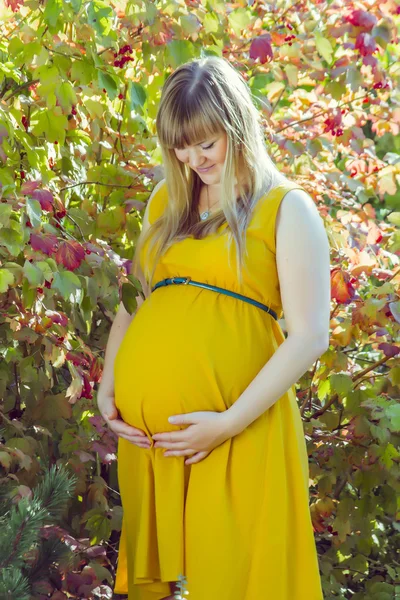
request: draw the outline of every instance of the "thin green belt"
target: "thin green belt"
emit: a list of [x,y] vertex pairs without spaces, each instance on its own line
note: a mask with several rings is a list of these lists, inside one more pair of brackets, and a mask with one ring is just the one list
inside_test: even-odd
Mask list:
[[237,293],[223,288],[200,282],[191,280],[191,277],[173,277],[171,278],[167,278],[160,281],[152,288],[152,291],[160,287],[164,287],[171,284],[177,284],[192,285],[218,292],[234,297],[252,304],[268,313],[277,321],[277,313],[266,305],[246,296]]

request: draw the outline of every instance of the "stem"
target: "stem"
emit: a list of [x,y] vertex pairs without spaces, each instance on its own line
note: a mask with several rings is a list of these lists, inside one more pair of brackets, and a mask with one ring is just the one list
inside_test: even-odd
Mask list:
[[[308,121],[313,120],[322,115],[330,113],[333,110],[330,108],[328,109],[324,109],[312,116],[292,122],[277,130],[276,133],[280,133],[288,128]],[[356,101],[370,96],[367,93],[366,95],[355,98],[337,105],[337,109],[341,107]]]
[[97,181],[88,181],[80,182],[67,186],[64,187],[59,190],[61,192],[65,190],[73,188],[77,186],[84,185],[102,185],[107,187],[118,188],[124,188],[129,189],[133,187],[136,182],[139,178],[137,176],[132,184],[126,185],[111,183],[105,183]]
[[362,378],[364,375],[373,370],[377,367],[383,364],[393,357],[384,356],[383,358],[373,363],[368,367],[361,371],[357,372],[357,374],[353,377],[353,381],[357,381],[357,380]]

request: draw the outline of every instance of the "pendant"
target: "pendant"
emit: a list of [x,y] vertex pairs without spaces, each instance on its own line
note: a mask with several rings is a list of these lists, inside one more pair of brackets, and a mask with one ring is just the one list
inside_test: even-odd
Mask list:
[[200,218],[202,219],[200,220],[204,220],[207,219],[210,213],[209,211],[204,211],[206,212],[201,213]]

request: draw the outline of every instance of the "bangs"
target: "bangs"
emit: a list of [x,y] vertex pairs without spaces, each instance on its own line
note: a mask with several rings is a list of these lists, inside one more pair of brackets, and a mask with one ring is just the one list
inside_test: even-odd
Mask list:
[[160,143],[166,148],[171,149],[175,148],[180,149],[187,145],[197,145],[224,131],[223,122],[216,112],[210,101],[212,99],[205,97],[201,98],[197,95],[187,94],[183,92],[180,96],[170,99],[163,107],[162,114],[159,115],[159,126],[157,131]]

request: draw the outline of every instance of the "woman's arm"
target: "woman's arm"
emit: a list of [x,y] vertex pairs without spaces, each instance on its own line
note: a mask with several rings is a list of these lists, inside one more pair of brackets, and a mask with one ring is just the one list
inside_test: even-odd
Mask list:
[[315,361],[329,346],[330,306],[330,272],[329,245],[323,222],[313,201],[307,193],[300,190],[290,190],[281,202],[276,221],[276,258],[287,337],[234,404],[225,413],[229,430],[232,436],[242,431],[276,402],[312,365]]

